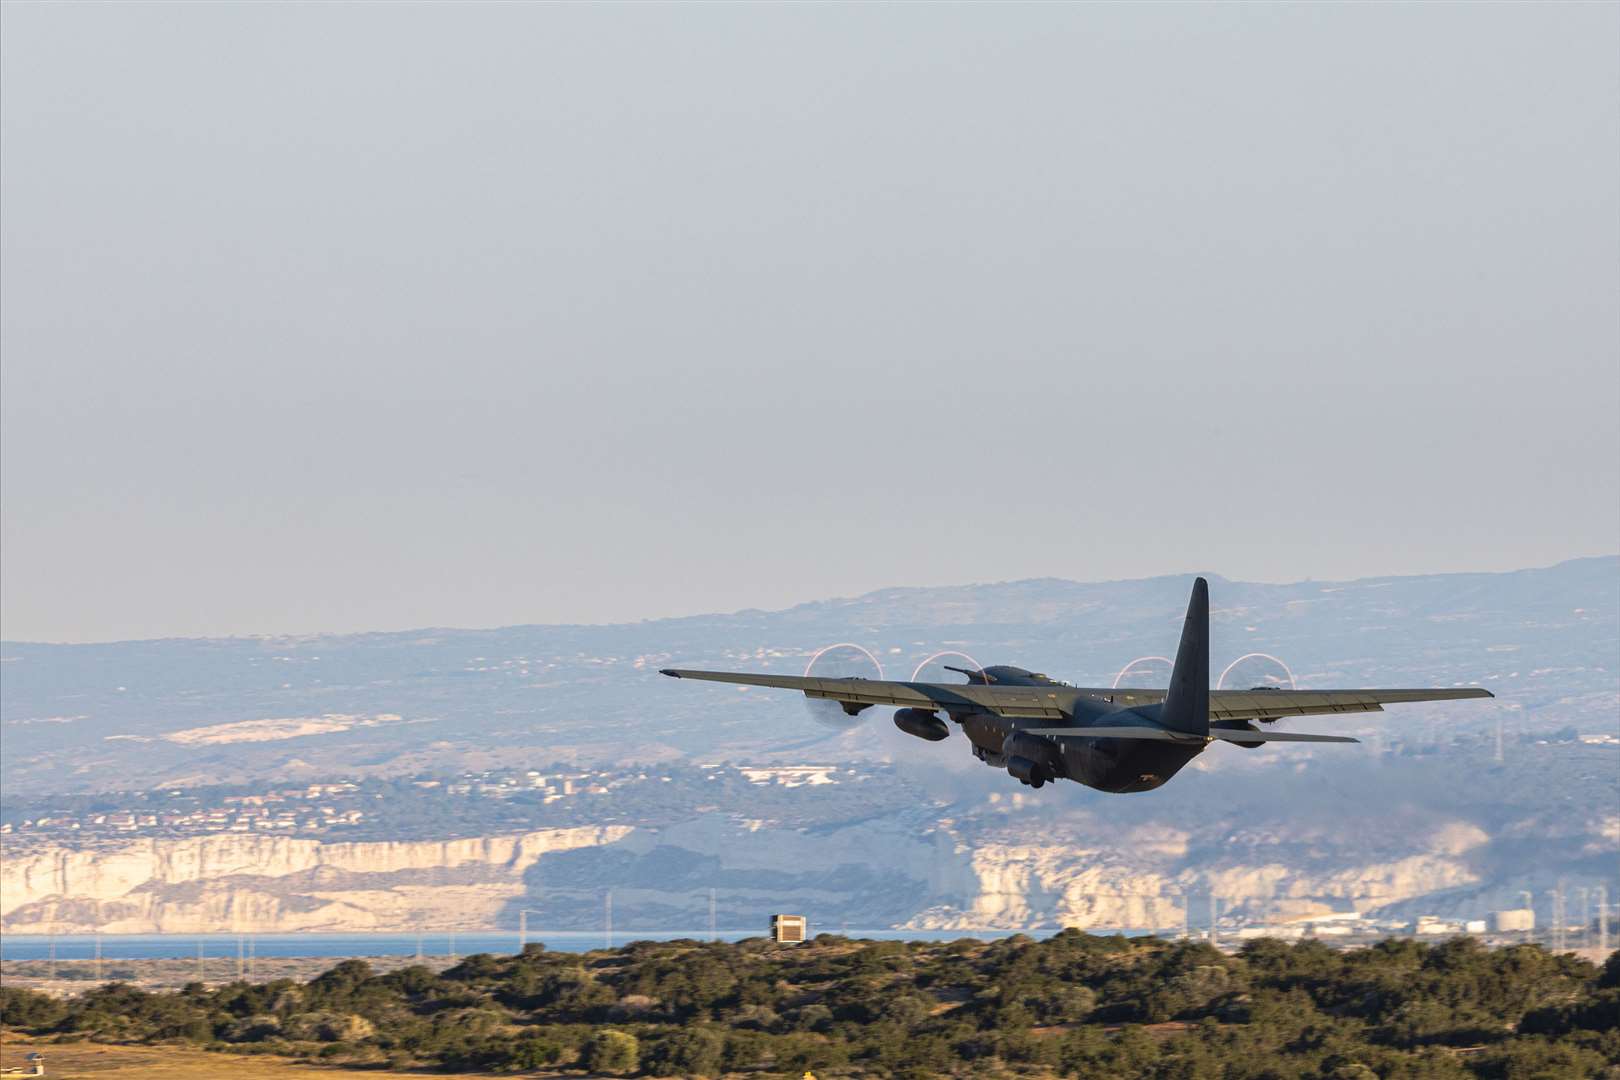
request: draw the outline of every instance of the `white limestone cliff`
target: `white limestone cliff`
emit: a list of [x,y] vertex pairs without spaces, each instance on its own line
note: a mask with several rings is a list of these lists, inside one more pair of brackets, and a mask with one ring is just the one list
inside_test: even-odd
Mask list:
[[113,849],[76,850],[57,847],[0,856],[0,928],[19,933],[157,933],[387,930],[409,926],[426,929],[487,925],[504,903],[524,892],[523,874],[545,854],[616,842],[631,831],[627,826],[592,826],[443,841],[327,843],[312,839],[235,834],[179,839],[136,839]]

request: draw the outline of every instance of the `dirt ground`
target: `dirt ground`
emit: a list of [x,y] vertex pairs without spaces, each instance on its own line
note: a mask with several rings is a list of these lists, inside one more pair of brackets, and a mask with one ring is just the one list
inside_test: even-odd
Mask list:
[[[267,1055],[236,1055],[209,1052],[194,1048],[108,1045],[85,1042],[61,1044],[27,1038],[11,1032],[0,1032],[0,1070],[24,1066],[28,1052],[44,1053],[47,1080],[263,1080],[365,1080],[372,1077],[425,1079],[453,1075],[493,1077],[485,1073],[455,1074],[389,1070],[377,1068],[351,1069],[319,1066]],[[502,1075],[512,1080],[556,1078],[563,1074],[548,1072]],[[12,1073],[2,1072],[3,1080],[11,1080]]]
[[[318,1080],[339,1080],[359,1074],[304,1064],[278,1057],[225,1055],[191,1048],[104,1045],[85,1042],[63,1044],[30,1040],[7,1033],[0,1041],[0,1068],[24,1067],[27,1053],[38,1051],[43,1055],[48,1080],[70,1080],[82,1077],[97,1080]],[[402,1076],[407,1074],[368,1070],[367,1076]]]

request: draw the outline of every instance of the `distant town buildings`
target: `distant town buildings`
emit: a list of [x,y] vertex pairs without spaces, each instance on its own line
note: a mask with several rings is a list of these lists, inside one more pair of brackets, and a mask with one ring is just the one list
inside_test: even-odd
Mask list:
[[[246,793],[220,794],[217,789],[173,789],[158,793],[124,793],[132,802],[149,801],[160,794],[167,805],[153,810],[46,811],[0,821],[0,835],[54,842],[89,843],[97,837],[178,837],[216,833],[266,833],[314,837],[350,832],[374,820],[378,807],[367,800],[383,797],[352,781],[335,781]],[[632,773],[619,770],[492,770],[446,778],[426,778],[397,782],[425,797],[479,800],[511,800],[519,797],[548,806],[584,796],[605,796],[624,786],[663,779],[641,767]],[[777,785],[790,788],[828,785],[860,775],[856,768],[823,765],[715,766],[706,768],[717,781],[728,775],[758,785]],[[118,800],[119,792],[96,797],[102,803]]]
[[752,784],[778,784],[789,787],[835,783],[838,767],[830,765],[797,765],[793,766],[744,767],[739,770]]

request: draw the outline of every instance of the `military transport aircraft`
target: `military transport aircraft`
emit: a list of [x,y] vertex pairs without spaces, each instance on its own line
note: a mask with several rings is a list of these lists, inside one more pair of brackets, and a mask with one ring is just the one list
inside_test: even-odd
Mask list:
[[664,669],[668,676],[802,691],[808,697],[837,701],[850,716],[874,705],[897,706],[894,722],[901,731],[933,742],[947,738],[951,731],[941,713],[961,727],[977,758],[1035,788],[1062,777],[1105,792],[1138,792],[1158,788],[1217,738],[1251,749],[1268,742],[1358,742],[1354,738],[1259,729],[1255,726],[1285,717],[1334,713],[1378,712],[1389,703],[1493,697],[1483,688],[1320,690],[1210,690],[1209,685],[1208,584],[1199,577],[1193,587],[1168,690],[1078,688],[1014,666],[991,666],[981,670],[952,668],[968,677],[965,685]]

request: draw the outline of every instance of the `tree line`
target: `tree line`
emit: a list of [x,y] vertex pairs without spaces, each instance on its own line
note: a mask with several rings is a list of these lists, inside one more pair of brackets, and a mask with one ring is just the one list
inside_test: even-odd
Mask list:
[[823,935],[808,944],[647,942],[587,953],[555,953],[533,944],[516,956],[476,955],[441,973],[417,966],[378,975],[362,960],[346,960],[306,983],[284,980],[151,992],[114,982],[67,1000],[0,987],[0,1023],[40,1036],[120,1042],[182,1041],[225,1052],[287,1054],[338,1064],[480,1071],[584,1070],[612,1076],[717,1076],[723,1073],[914,1078],[1007,1075],[1253,1080],[1442,1080],[1620,1076],[1620,953],[1601,967],[1531,945],[1490,950],[1465,937],[1435,945],[1392,939],[1363,950],[1337,951],[1315,942],[1254,941],[1232,956],[1202,943],[1096,936],[1070,930],[1045,940],[878,942]]

